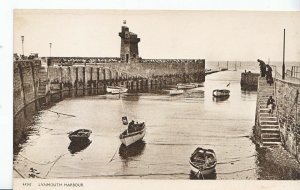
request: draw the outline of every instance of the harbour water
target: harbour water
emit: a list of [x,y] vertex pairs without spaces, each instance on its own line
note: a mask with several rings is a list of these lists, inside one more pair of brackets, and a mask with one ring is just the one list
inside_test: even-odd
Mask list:
[[[204,87],[188,90],[182,95],[170,96],[167,89],[153,92],[133,92],[120,95],[104,95],[73,98],[63,100],[47,110],[40,111],[34,118],[33,124],[28,127],[28,135],[14,156],[14,168],[24,177],[53,178],[105,178],[190,179],[189,157],[198,146],[215,149],[218,162],[216,169],[216,174],[209,178],[216,179],[299,179],[300,175],[293,170],[281,168],[266,160],[264,150],[256,146],[251,139],[252,131],[254,124],[256,101],[256,91],[242,91],[240,85],[240,71],[225,71],[206,76]],[[131,120],[146,122],[147,130],[144,140],[127,148],[122,145],[117,137],[127,127],[122,124],[121,117],[126,115]],[[93,131],[90,138],[91,141],[80,147],[73,145],[68,138],[68,132],[81,128],[87,128]],[[212,97],[212,90],[218,88],[227,88],[232,92],[228,99],[216,99]],[[74,115],[75,117],[57,114],[50,111],[59,112]]]

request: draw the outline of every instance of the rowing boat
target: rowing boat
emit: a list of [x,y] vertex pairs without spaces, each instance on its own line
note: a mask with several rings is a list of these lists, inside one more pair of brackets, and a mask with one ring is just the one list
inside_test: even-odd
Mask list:
[[138,141],[142,140],[146,133],[146,127],[144,122],[140,123],[134,123],[134,121],[133,121],[128,124],[128,128],[120,134],[119,138],[122,143],[126,146],[128,146]]
[[217,161],[215,153],[212,149],[204,149],[200,147],[198,147],[192,154],[189,161],[191,170],[194,174],[199,175],[199,174],[203,175],[207,175],[212,173],[215,172],[215,168],[217,163]]

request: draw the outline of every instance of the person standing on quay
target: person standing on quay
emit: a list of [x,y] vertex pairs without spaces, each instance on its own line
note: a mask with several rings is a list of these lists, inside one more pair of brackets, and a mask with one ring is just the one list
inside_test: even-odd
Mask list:
[[272,71],[272,69],[270,65],[266,65],[267,70],[266,73],[266,79],[268,84],[270,84],[270,87],[273,82]]
[[259,59],[257,60],[259,63],[260,67],[261,77],[265,77],[266,73],[266,66],[265,62]]

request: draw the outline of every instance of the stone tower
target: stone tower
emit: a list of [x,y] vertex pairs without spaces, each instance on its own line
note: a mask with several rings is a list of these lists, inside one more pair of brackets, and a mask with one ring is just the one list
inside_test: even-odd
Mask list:
[[135,63],[140,61],[138,49],[138,43],[140,42],[140,38],[137,37],[137,35],[129,31],[129,28],[125,26],[122,26],[122,30],[119,34],[119,35],[121,38],[121,46],[120,53],[121,61],[127,63]]

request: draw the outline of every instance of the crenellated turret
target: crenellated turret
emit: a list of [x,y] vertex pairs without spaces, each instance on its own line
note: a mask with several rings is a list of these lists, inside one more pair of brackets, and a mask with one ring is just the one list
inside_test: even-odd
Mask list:
[[140,42],[140,38],[137,37],[137,34],[135,34],[129,31],[129,28],[126,26],[122,26],[122,30],[119,34],[119,35],[121,38],[121,46],[120,53],[121,61],[127,63],[141,62],[140,61],[138,47],[138,43]]

